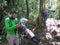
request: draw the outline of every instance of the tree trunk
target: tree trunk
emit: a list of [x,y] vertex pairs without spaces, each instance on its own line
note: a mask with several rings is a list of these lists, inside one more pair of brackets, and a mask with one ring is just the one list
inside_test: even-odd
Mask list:
[[40,4],[39,13],[38,17],[39,19],[39,23],[40,27],[43,26],[43,17],[41,11],[42,13],[42,9],[44,9],[44,4],[43,0],[40,0]]
[[[60,18],[60,3],[59,5],[59,20]],[[59,2],[60,2],[60,1],[59,0]]]
[[43,19],[42,13],[41,12],[43,8],[44,10],[44,2],[43,1],[45,0],[40,0],[39,7],[39,14],[36,22],[37,26],[36,31],[35,32],[37,36],[44,40],[45,39],[44,35],[45,37],[45,25]]
[[29,9],[28,4],[28,0],[26,0],[26,2],[27,14],[26,13],[27,17],[26,15],[27,19],[29,16]]

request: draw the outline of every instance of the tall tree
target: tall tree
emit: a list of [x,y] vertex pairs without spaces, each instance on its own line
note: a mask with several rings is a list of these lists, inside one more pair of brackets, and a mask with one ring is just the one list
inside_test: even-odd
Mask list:
[[44,10],[44,2],[43,1],[45,0],[38,0],[40,1],[39,6],[39,14],[36,22],[38,27],[37,26],[38,31],[37,29],[36,34],[42,39],[46,39],[44,38],[45,34],[45,25],[43,19],[42,13],[41,12],[43,8]]
[[42,13],[42,9],[44,9],[44,2],[43,1],[45,0],[40,0],[39,9],[39,15],[38,16],[40,27],[43,26],[43,17],[41,11]]
[[[60,18],[60,3],[59,4],[59,20]],[[58,1],[60,2],[60,0]]]
[[29,17],[29,9],[28,4],[28,0],[26,0],[26,4],[27,12],[27,16],[25,17]]

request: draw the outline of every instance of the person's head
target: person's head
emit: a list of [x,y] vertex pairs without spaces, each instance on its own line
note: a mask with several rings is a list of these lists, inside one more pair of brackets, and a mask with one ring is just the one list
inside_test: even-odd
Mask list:
[[28,19],[23,17],[23,18],[20,19],[20,22],[23,23],[28,22]]
[[18,11],[14,10],[11,11],[11,16],[12,18],[16,18],[17,16]]

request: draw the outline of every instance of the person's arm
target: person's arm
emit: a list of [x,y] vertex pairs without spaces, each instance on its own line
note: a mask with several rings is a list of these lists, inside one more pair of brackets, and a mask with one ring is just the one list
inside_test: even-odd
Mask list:
[[12,25],[10,28],[9,24],[9,20],[7,19],[5,19],[5,26],[7,30],[14,30],[16,27],[16,25]]
[[15,18],[15,23],[18,24],[18,20],[19,19]]

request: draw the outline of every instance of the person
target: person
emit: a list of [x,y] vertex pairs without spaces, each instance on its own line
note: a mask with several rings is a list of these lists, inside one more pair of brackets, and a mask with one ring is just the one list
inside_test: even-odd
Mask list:
[[19,23],[20,25],[21,26],[22,26],[26,34],[30,37],[31,41],[37,44],[41,43],[41,40],[38,38],[36,36],[28,27],[29,26],[26,26],[27,23],[31,23],[30,22],[29,20],[25,18],[21,18]]
[[45,22],[47,18],[47,9],[43,9],[42,12],[43,17],[44,21]]
[[11,13],[10,17],[5,18],[5,25],[7,34],[7,38],[9,45],[14,45],[15,42],[17,44],[15,45],[19,45],[19,38],[17,34],[16,36],[16,32],[17,28],[21,25],[18,24],[17,13],[19,13],[15,10],[12,10]]

